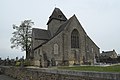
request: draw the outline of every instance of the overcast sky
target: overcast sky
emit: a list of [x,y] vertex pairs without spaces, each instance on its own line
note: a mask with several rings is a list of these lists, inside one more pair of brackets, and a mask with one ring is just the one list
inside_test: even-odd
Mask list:
[[104,50],[106,51],[115,49],[117,53],[120,53],[120,0],[0,0],[0,57],[5,58],[6,58],[9,56],[11,58],[15,58],[16,56],[20,57],[25,55],[23,51],[22,53],[20,49],[12,49],[10,48],[11,42],[10,44],[10,39],[12,36],[13,28],[12,30],[12,25],[14,24],[18,25],[23,21],[27,19],[31,19],[35,24],[34,27],[45,29],[47,29],[47,25],[46,24],[51,14],[55,7],[60,8],[64,14],[65,14],[68,19],[73,15],[75,14],[79,20],[83,27],[87,33],[96,44],[100,47],[100,51]]

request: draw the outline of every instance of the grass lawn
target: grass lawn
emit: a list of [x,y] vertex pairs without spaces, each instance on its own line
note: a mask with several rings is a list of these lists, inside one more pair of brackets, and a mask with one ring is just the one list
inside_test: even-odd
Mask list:
[[86,71],[91,71],[104,72],[120,72],[120,65],[116,65],[112,66],[84,66],[70,67],[58,67],[58,69],[62,69],[73,70]]

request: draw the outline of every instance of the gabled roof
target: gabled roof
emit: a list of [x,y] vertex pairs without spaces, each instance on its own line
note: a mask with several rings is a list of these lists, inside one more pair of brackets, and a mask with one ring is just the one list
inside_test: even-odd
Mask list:
[[[64,31],[64,30],[67,26],[68,25],[74,20],[77,19],[75,15],[73,15],[70,19],[66,20],[64,24],[61,25],[53,37],[51,37],[45,42],[34,49],[34,50],[38,48],[49,41],[56,36],[61,32]],[[85,32],[83,28],[82,28],[84,32]],[[78,22],[79,22],[79,21],[78,20]],[[80,23],[80,25],[81,25],[81,24]]]
[[75,20],[73,19],[77,17],[74,15],[68,19],[65,23],[60,26],[56,33],[57,34],[64,30],[67,26],[69,24],[73,21],[71,20]]
[[59,8],[55,8],[52,14],[49,18],[47,25],[48,25],[51,20],[53,19],[57,19],[62,21],[66,21],[67,19],[60,9]]
[[[58,29],[54,36],[52,37],[50,36],[50,32],[48,30],[38,29],[34,29],[35,34],[35,38],[37,38],[41,40],[42,39],[47,39],[47,41],[46,41],[40,45],[35,48],[34,49],[34,50],[38,48],[44,44],[45,44],[56,36],[61,32],[65,30],[67,28],[69,28],[69,25],[71,22],[76,20],[76,21],[80,26],[84,33],[86,34],[86,33],[79,21],[75,15],[74,15],[69,19],[67,21],[67,19],[60,9],[59,8],[55,8],[52,14],[49,18],[49,20],[47,24],[49,24],[49,23],[52,19],[56,19],[60,20],[65,21]],[[88,35],[86,36],[98,47],[90,38]],[[58,16],[60,15],[63,17]],[[36,31],[35,32],[35,30],[36,30]]]
[[111,51],[102,51],[101,56],[104,56],[109,57],[115,54],[117,55],[117,52],[116,54],[115,50]]
[[72,16],[70,19],[65,22],[65,23],[60,26],[55,34],[55,36],[60,33],[60,32],[64,30],[64,29],[71,21]]
[[35,28],[32,29],[34,36],[35,39],[44,40],[49,40],[51,36],[50,35],[49,31],[47,30]]

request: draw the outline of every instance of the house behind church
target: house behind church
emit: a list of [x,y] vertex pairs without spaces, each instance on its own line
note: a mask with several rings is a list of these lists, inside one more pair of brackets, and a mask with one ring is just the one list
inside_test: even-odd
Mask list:
[[118,59],[118,56],[115,50],[114,49],[111,51],[102,51],[101,55],[100,53],[100,59],[99,57],[100,61],[100,62],[105,63],[117,63],[118,62],[117,57]]
[[114,49],[111,51],[101,51],[103,52],[99,55],[103,58],[105,57],[106,58],[117,58],[117,54],[115,50]]
[[75,15],[74,15],[70,18],[68,20],[59,8],[55,8],[52,14],[49,18],[48,23],[47,21],[48,28],[47,30],[35,28],[32,29],[32,52],[31,56],[33,57],[33,61],[35,66],[40,66],[45,67],[49,66],[66,65],[76,65],[85,64],[87,63],[94,64],[94,60],[95,58],[99,58],[100,52],[99,53],[99,48],[90,38],[85,31]]

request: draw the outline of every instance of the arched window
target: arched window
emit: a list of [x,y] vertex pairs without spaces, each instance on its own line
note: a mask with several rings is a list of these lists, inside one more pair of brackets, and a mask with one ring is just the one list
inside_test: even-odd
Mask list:
[[75,29],[74,29],[71,34],[71,48],[79,48],[79,32]]

